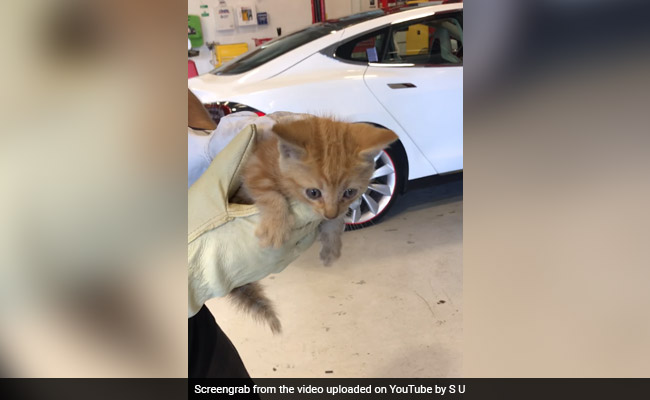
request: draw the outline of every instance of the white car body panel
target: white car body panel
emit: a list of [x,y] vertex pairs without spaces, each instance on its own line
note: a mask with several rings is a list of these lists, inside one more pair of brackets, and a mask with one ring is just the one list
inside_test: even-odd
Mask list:
[[[409,67],[377,66],[370,64],[365,75],[365,82],[376,97],[390,114],[394,116],[402,127],[413,139],[417,146],[433,165],[438,172],[444,173],[463,169],[463,115],[462,76],[463,68],[458,66],[430,67]],[[400,83],[415,84],[413,88],[390,88],[387,84],[402,84]]]
[[[269,113],[279,111],[303,112],[318,115],[330,115],[349,122],[371,122],[392,130],[399,136],[409,159],[409,179],[414,179],[438,173],[400,125],[383,107],[364,83],[364,74],[368,66],[362,65],[343,63],[321,54],[317,53],[285,72],[270,79],[252,84],[244,84],[233,86],[224,85],[224,90],[215,95],[212,81],[222,77],[212,75],[203,80],[192,81],[191,90],[205,103],[227,99],[233,102],[241,102],[256,109]],[[230,88],[236,88],[236,92],[229,91]]]
[[[188,80],[188,86],[204,104],[220,101],[239,102],[267,113],[278,111],[304,112],[319,115],[331,115],[350,122],[370,122],[392,130],[399,136],[407,155],[410,180],[423,177],[462,169],[462,66],[426,67],[379,67],[361,63],[344,62],[320,53],[323,49],[368,31],[395,23],[425,17],[435,12],[462,9],[462,3],[419,8],[377,18],[348,27],[303,45],[249,71],[238,75],[203,75]],[[417,88],[391,90],[386,83],[412,82]]]

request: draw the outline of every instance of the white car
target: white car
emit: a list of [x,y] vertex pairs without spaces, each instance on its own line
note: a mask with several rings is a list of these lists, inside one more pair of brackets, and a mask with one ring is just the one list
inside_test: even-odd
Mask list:
[[463,2],[444,4],[411,6],[386,11],[376,10],[314,25],[267,43],[206,74],[190,79],[187,85],[206,106],[216,120],[228,113],[247,110],[261,114],[282,111],[300,112],[335,116],[345,121],[368,123],[393,130],[401,139],[377,157],[375,173],[366,193],[351,207],[346,216],[349,227],[364,226],[377,222],[406,188],[408,181],[429,176],[463,171],[463,102],[462,89],[463,67]]

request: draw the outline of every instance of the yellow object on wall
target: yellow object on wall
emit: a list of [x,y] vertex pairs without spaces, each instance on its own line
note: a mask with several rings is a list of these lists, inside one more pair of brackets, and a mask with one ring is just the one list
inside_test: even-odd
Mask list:
[[428,54],[429,38],[429,26],[422,24],[416,24],[408,27],[408,31],[406,33],[406,55]]
[[216,67],[220,66],[224,63],[248,51],[248,43],[237,43],[236,44],[220,45],[215,46]]

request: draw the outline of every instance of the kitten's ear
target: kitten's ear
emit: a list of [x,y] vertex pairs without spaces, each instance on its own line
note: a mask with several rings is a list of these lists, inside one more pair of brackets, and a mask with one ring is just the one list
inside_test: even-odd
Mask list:
[[352,132],[359,146],[360,150],[359,155],[363,158],[370,160],[374,159],[380,151],[398,139],[398,136],[392,131],[387,129],[379,128],[366,124],[355,124],[352,128]]
[[302,159],[306,152],[303,148],[299,147],[280,139],[278,143],[279,150],[281,157],[286,158],[296,159],[297,160]]
[[278,146],[281,157],[286,158],[301,159],[306,154],[305,145],[305,139],[306,133],[312,126],[306,121],[295,121],[288,123],[277,123],[272,127],[272,131],[279,137]]

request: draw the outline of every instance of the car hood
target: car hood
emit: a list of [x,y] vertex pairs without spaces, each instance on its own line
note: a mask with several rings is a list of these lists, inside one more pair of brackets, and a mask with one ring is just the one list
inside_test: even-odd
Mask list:
[[328,46],[339,41],[345,30],[340,30],[301,46],[247,72],[235,75],[215,75],[210,73],[198,76],[188,80],[188,86],[203,103],[228,100],[247,92],[256,91],[256,85],[281,73],[292,67]]
[[246,74],[239,75],[221,76],[210,74],[205,74],[188,80],[188,87],[199,99],[203,103],[209,103],[231,99],[237,93],[241,93],[244,79]]

